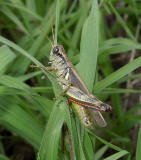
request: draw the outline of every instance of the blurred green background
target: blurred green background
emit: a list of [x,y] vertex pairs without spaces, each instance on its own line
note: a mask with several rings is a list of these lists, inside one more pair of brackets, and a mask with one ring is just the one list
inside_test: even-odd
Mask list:
[[[140,160],[141,154],[141,131],[140,127],[141,113],[141,95],[141,59],[140,55],[141,45],[141,1],[139,0],[113,0],[103,0],[99,1],[95,0],[60,0],[56,1],[48,0],[1,0],[0,3],[0,98],[0,160],[57,160],[55,159],[66,160],[72,159],[81,160],[114,160],[118,159],[125,160],[131,160],[133,159]],[[49,42],[32,20],[32,16],[36,20],[43,30],[52,41],[51,20],[50,9],[52,12],[52,20],[54,25],[55,39],[57,43],[63,45],[67,55],[76,68],[90,92],[103,101],[111,105],[113,109],[110,113],[103,113],[108,125],[105,129],[96,125],[94,130],[90,131],[83,127],[72,105],[73,112],[71,115],[69,109],[66,103],[64,96],[54,103],[53,98],[61,91],[57,82],[55,76],[43,70],[30,68],[31,64],[42,64],[48,67],[49,57],[51,46]],[[49,77],[44,80],[41,78],[45,74]]]

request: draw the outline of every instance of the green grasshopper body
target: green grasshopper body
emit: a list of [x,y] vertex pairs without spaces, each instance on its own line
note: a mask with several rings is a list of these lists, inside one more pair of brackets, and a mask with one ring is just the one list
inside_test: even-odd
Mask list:
[[88,109],[89,107],[96,121],[100,126],[105,127],[107,124],[99,111],[110,111],[111,109],[112,108],[108,105],[102,102],[95,97],[91,94],[89,92],[78,74],[74,68],[74,67],[66,55],[64,49],[61,45],[54,45],[51,51],[50,56],[50,61],[52,68],[56,71],[56,75],[57,79],[61,86],[63,90],[66,90],[66,95],[68,96],[68,100],[73,102],[73,104],[80,118],[82,123],[87,127],[91,127],[93,123],[93,121]]

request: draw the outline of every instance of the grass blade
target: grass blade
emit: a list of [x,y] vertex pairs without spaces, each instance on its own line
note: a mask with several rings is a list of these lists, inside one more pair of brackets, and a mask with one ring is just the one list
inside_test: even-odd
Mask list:
[[49,160],[47,159],[55,160],[57,159],[58,153],[59,138],[61,130],[63,123],[64,120],[59,108],[58,107],[57,105],[54,105],[53,109],[51,114],[46,128],[44,134],[41,144],[41,145],[38,155],[38,160]]
[[140,126],[138,134],[138,137],[136,151],[136,160],[140,160],[141,154],[141,126]]
[[78,70],[80,75],[82,79],[86,85],[89,91],[92,91],[95,75],[95,72],[97,63],[98,45],[98,7],[97,0],[93,0],[92,8],[90,14],[90,15],[87,19],[84,25],[82,33],[81,42],[80,53],[81,51],[80,59],[79,70]]
[[94,87],[94,92],[96,93],[100,91],[105,88],[111,84],[115,82],[129,73],[137,68],[141,66],[141,57],[137,58],[123,67],[118,70],[107,77],[103,80],[97,83]]

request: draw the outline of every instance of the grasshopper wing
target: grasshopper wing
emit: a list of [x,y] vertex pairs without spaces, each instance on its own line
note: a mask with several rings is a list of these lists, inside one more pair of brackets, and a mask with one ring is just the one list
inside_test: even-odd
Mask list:
[[[80,89],[85,93],[89,95],[90,94],[88,90],[84,84],[76,70],[74,68],[72,64],[70,64],[71,67],[70,72],[70,76],[71,74],[70,78],[72,85]],[[94,118],[98,125],[100,125],[102,127],[106,127],[107,125],[106,121],[105,120],[100,112],[100,111],[94,109],[90,109],[91,112],[94,117]]]
[[100,112],[94,109],[90,109],[91,113],[93,114],[94,118],[98,125],[102,127],[106,127],[107,125],[107,124],[105,120]]
[[72,66],[69,72],[70,72],[70,77],[69,78],[71,82],[71,83],[74,87],[78,88],[84,92],[84,93],[89,94],[89,92],[84,83],[81,79],[79,75],[76,70],[75,70],[73,66]]

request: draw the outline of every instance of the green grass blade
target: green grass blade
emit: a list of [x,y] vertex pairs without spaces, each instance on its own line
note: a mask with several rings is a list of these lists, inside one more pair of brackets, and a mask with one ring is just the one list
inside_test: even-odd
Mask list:
[[27,85],[16,78],[4,75],[2,76],[0,76],[0,84],[13,88],[21,90],[27,92],[29,94],[38,96],[38,94]]
[[130,30],[126,23],[124,21],[114,7],[110,1],[109,4],[111,8],[111,9],[114,13],[122,26],[127,34],[132,40],[136,42],[136,40],[133,34]]
[[106,88],[100,93],[107,93],[111,94],[116,93],[114,94],[119,93],[141,93],[141,90],[127,89],[113,88]]
[[57,105],[54,105],[53,109],[51,114],[46,128],[44,134],[41,144],[41,145],[38,155],[38,159],[43,160],[47,160],[51,159],[52,160],[56,160],[58,155],[58,151],[59,139],[60,134],[63,123],[64,120],[59,108],[58,107]]
[[104,55],[102,54],[106,55],[111,54],[116,54],[118,53],[130,51],[134,49],[141,49],[141,45],[140,44],[133,41],[129,39],[123,38],[113,38],[108,40],[107,40],[102,43],[99,50],[99,56]]
[[110,143],[99,137],[95,135],[94,135],[97,139],[107,146],[113,149],[118,151],[122,151],[122,149],[121,148],[116,146],[111,143]]
[[83,141],[84,145],[84,148],[86,156],[87,157],[89,157],[86,159],[93,160],[94,154],[94,149],[89,135],[88,132],[85,131],[84,136],[84,143]]
[[18,77],[19,80],[24,81],[25,81],[34,77],[41,74],[43,72],[41,71],[35,71],[37,72],[33,72],[22,76]]
[[[37,18],[35,19],[42,20],[44,19],[42,17],[31,10],[26,8],[23,4],[22,6],[22,3],[18,4],[20,3],[15,4],[14,2],[14,4],[5,2],[3,2],[4,5],[12,7],[23,11],[29,15],[35,17]],[[19,0],[19,2],[20,2],[20,1]]]
[[1,12],[4,14],[10,19],[18,26],[19,26],[19,27],[25,34],[29,35],[28,31],[27,30],[24,26],[23,24],[17,17],[8,7],[4,6],[1,8]]
[[116,153],[109,157],[102,160],[114,160],[112,159],[117,160],[127,154],[128,154],[130,153],[125,150],[121,151],[117,153]]
[[[36,64],[37,65],[42,65],[39,61],[32,56],[27,52],[20,47],[15,44],[12,42],[8,40],[1,36],[0,37],[0,42],[1,42],[11,47],[21,53],[26,57]],[[48,77],[56,86],[59,90],[60,89],[59,85],[56,80],[49,72],[45,71],[42,69],[42,70]]]
[[138,134],[137,144],[136,151],[136,160],[140,160],[141,154],[141,126],[140,126]]
[[15,104],[3,97],[0,97],[1,104],[0,105],[0,115],[1,119],[0,124],[3,126],[16,133],[25,139],[35,147],[36,149],[39,148],[40,143],[43,132],[42,128],[37,124],[37,120],[36,122],[29,114],[28,115],[25,111]]
[[97,0],[93,0],[92,8],[90,14],[90,15],[86,21],[84,25],[82,33],[81,42],[80,53],[81,51],[80,60],[79,69],[79,73],[82,79],[86,85],[89,91],[92,91],[94,81],[96,66],[97,66],[97,62],[98,46],[98,15],[99,15],[98,11],[98,7]]
[[17,45],[5,38],[1,36],[0,37],[0,42],[5,44],[9,46],[23,54],[23,55],[27,57],[36,64],[39,65],[40,65],[42,64],[38,61],[27,52]]
[[108,147],[106,146],[101,147],[97,152],[96,152],[94,157],[96,157],[93,159],[97,160],[100,160],[103,154],[107,151]]
[[16,55],[9,49],[11,48],[9,48],[5,45],[4,45],[0,47],[0,72],[1,74],[5,72],[8,68],[9,67],[5,67],[16,58]]
[[0,154],[0,159],[3,160],[11,160],[5,156]]
[[140,57],[138,58],[137,58],[123,67],[113,73],[107,77],[103,80],[97,83],[94,87],[94,91],[95,93],[100,91],[101,90],[105,88],[111,84],[115,82],[129,73],[137,68],[141,66],[141,57]]

